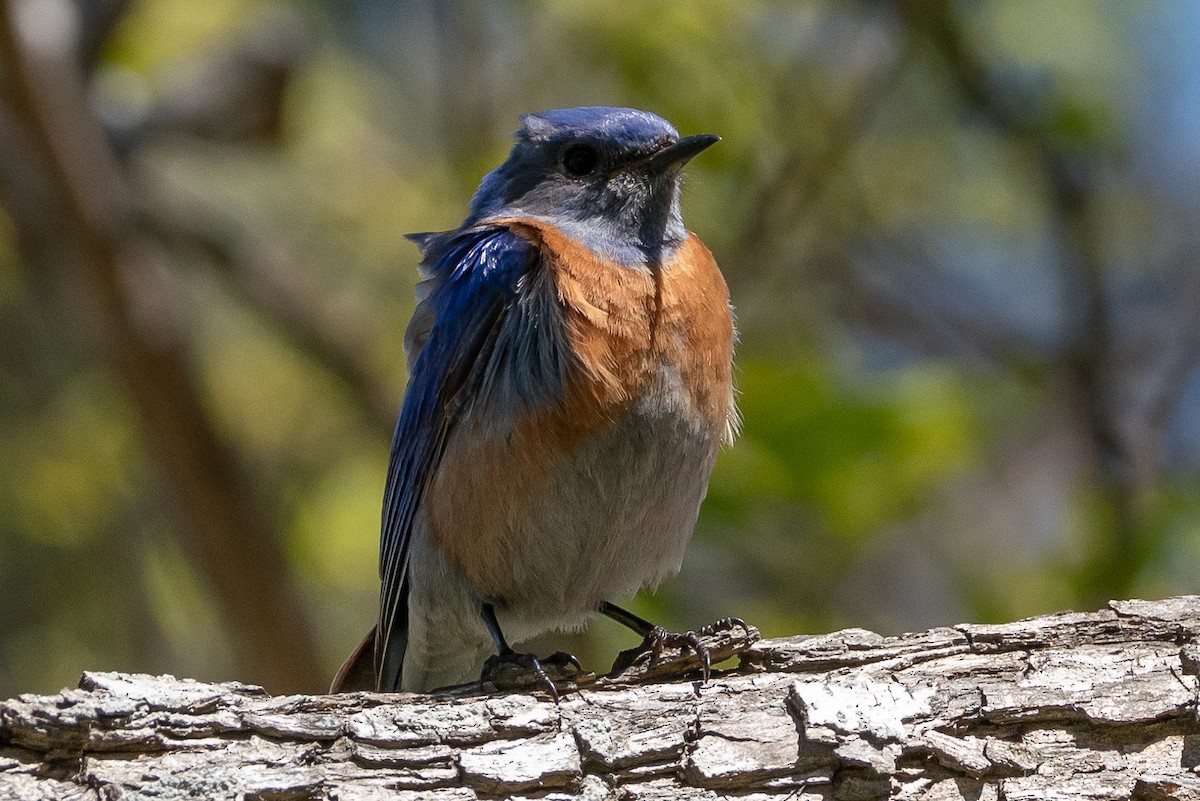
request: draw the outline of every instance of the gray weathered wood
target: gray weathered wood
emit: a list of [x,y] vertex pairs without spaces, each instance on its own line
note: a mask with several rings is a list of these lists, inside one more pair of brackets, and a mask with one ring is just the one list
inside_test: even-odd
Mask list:
[[1200,799],[1200,726],[1196,718],[1200,666],[1200,596],[1155,601],[1121,601],[1093,614],[1063,613],[1002,625],[962,625],[892,638],[860,630],[760,641],[725,634],[716,644],[724,654],[742,651],[738,667],[715,675],[708,683],[661,680],[697,663],[670,659],[648,672],[645,664],[612,679],[587,677],[557,705],[539,694],[440,697],[357,693],[334,696],[269,696],[257,687],[115,673],[86,673],[79,688],[51,696],[22,696],[0,704],[0,799],[372,799],[518,797],[565,799],[871,799],[887,797],[928,801],[1050,799]]

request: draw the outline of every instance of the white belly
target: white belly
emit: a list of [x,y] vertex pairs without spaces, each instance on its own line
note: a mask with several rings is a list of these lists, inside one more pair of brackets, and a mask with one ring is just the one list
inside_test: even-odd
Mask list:
[[705,493],[717,445],[716,438],[674,418],[655,417],[636,410],[574,453],[559,469],[520,525],[528,527],[529,535],[513,538],[518,545],[512,554],[514,573],[511,589],[496,598],[502,624],[507,621],[515,639],[523,639],[551,628],[577,625],[604,601],[628,597],[644,586],[653,585],[679,569]]
[[404,668],[404,687],[423,689],[477,678],[483,659],[495,650],[477,612],[483,600],[494,604],[501,627],[511,643],[518,643],[548,630],[579,626],[605,601],[617,601],[678,571],[706,489],[721,434],[697,423],[667,385],[653,394],[552,465],[536,493],[510,519],[496,522],[507,530],[509,572],[503,583],[484,596],[429,543],[428,528],[421,519],[414,528],[412,545],[409,646]]

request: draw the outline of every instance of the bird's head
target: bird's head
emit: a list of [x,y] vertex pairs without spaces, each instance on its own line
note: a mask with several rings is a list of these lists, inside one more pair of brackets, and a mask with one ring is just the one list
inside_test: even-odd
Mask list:
[[720,139],[717,135],[680,136],[666,120],[647,112],[628,108],[584,107],[524,114],[515,145],[506,161],[484,178],[471,203],[468,225],[505,217],[530,216],[551,222],[602,256],[626,264],[653,263],[686,237],[679,206],[679,176],[683,164]]

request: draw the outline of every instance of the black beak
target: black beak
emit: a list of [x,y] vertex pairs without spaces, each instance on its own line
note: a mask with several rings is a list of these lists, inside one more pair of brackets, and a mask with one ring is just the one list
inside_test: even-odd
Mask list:
[[643,163],[653,171],[665,170],[670,167],[681,167],[701,152],[721,140],[720,136],[709,134],[699,134],[682,138],[673,144],[657,152],[651,156]]

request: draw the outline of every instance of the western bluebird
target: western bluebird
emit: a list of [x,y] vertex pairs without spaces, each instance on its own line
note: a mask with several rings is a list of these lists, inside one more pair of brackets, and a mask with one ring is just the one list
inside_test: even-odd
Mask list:
[[641,110],[584,106],[525,115],[509,158],[483,179],[462,225],[449,232],[411,235],[422,251],[417,306],[404,338],[410,377],[392,444],[383,508],[380,559],[382,586],[377,625],[334,682],[343,689],[373,674],[377,690],[423,691],[480,678],[503,662],[517,663],[546,683],[539,662],[508,647],[547,630],[577,627],[599,611],[646,636],[645,647],[658,650],[665,639],[700,650],[694,635],[673,635],[610,603],[679,570],[720,444],[732,439],[737,425],[731,374],[735,332],[726,284],[706,246],[683,226],[678,182],[683,164],[720,139],[712,134],[681,137],[666,120]]

